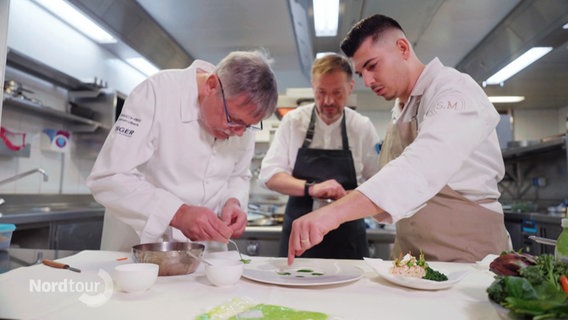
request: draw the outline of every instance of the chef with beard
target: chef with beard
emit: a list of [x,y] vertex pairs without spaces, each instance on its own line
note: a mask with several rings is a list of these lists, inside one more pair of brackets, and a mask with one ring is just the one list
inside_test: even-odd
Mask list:
[[[293,220],[313,210],[313,203],[322,200],[332,201],[341,198],[378,171],[378,156],[376,146],[379,140],[376,130],[370,119],[349,108],[345,108],[354,86],[351,63],[344,57],[337,54],[329,54],[314,61],[311,74],[315,103],[298,107],[284,116],[267,153],[261,164],[260,181],[270,189],[290,196],[286,208],[279,250],[279,256],[286,256],[288,252],[288,240]],[[369,255],[365,223],[363,219],[357,219],[343,224],[338,228],[330,232],[320,244],[303,253],[302,257],[346,259],[360,259]]]

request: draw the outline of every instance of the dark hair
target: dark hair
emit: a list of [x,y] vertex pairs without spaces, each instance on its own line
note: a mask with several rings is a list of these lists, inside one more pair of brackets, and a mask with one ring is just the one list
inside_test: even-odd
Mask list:
[[340,71],[345,73],[348,80],[351,80],[353,75],[351,64],[347,58],[341,55],[334,53],[330,53],[320,58],[315,60],[312,66],[311,73],[312,78],[317,74],[327,74],[336,71]]
[[393,29],[404,31],[398,22],[392,18],[380,14],[376,14],[360,21],[352,27],[343,40],[340,45],[341,49],[348,57],[352,57],[363,42],[371,35],[373,42],[376,42],[385,31]]

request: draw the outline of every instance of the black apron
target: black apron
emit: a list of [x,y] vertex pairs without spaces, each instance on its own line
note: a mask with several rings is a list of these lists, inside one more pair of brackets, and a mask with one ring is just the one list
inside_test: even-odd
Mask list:
[[[295,164],[292,174],[295,178],[319,183],[330,179],[334,179],[343,186],[344,190],[354,190],[357,186],[357,180],[351,152],[349,148],[346,126],[345,112],[341,122],[343,149],[338,150],[312,149],[308,148],[312,141],[314,133],[316,115],[314,106],[304,142],[297,155]],[[318,258],[349,259],[361,259],[369,256],[369,251],[364,218],[344,223],[324,236],[323,241],[316,246],[306,251],[301,257]],[[313,201],[309,195],[303,196],[290,196],[286,207],[280,243],[279,255],[283,257],[288,256],[288,243],[293,220],[307,213],[312,211]]]

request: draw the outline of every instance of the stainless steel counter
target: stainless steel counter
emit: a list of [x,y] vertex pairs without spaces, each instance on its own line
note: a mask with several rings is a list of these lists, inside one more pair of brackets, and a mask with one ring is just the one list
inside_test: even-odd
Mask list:
[[79,251],[65,250],[33,249],[12,248],[5,250],[0,250],[0,273],[3,273],[19,267],[25,267],[41,263],[41,259],[48,259],[53,260],[73,255]]
[[[282,226],[247,226],[243,235],[238,239],[236,239],[240,249],[246,254],[254,256],[277,256]],[[389,258],[390,252],[396,233],[394,229],[388,227],[386,228],[367,229],[367,235],[371,257],[384,258]]]
[[92,196],[87,194],[53,195],[18,194],[14,195],[4,195],[0,197],[6,201],[0,208],[0,223],[8,223],[17,225],[12,237],[12,244],[25,248],[74,250],[99,249],[104,215],[104,207],[95,202]]
[[560,226],[561,220],[564,216],[563,214],[552,214],[537,212],[519,212],[507,211],[503,214],[505,215],[505,220],[512,221],[517,221],[530,219],[539,222],[557,224]]
[[97,218],[102,218],[104,214],[104,208],[100,205],[89,195],[8,195],[10,196],[3,195],[2,197],[5,201],[4,205],[0,206],[0,223],[24,224],[50,222],[74,219]]
[[[279,240],[282,226],[248,226],[245,231],[242,237],[257,237],[269,239]],[[376,228],[378,229],[367,229],[367,237],[369,241],[378,242],[385,242],[390,243],[394,242],[396,231],[391,229]]]
[[[283,226],[248,226],[245,231],[245,235],[249,236],[260,235],[270,235],[278,237],[278,239]],[[386,241],[393,242],[396,231],[389,228],[377,228],[375,229],[367,229],[367,235],[370,239],[380,241]]]

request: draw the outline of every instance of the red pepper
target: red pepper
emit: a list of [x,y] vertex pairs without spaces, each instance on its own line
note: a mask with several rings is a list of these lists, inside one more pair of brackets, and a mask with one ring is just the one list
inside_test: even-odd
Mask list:
[[560,278],[560,282],[563,290],[568,296],[568,277],[565,275],[561,275]]

